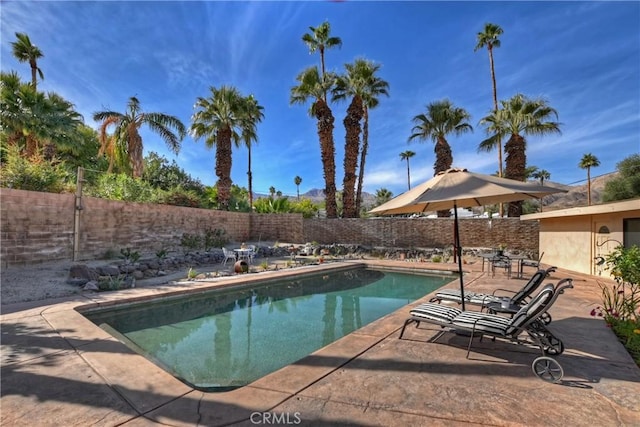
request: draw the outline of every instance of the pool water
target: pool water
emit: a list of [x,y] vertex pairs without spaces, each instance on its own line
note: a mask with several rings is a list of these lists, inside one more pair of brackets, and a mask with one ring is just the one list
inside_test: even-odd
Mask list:
[[128,345],[192,387],[207,391],[222,391],[243,386],[298,360],[346,335],[423,296],[451,281],[453,277],[386,272],[362,268],[323,274],[283,279],[276,284],[255,285],[250,289],[208,291],[194,296],[185,296],[112,308],[92,310],[83,314],[90,320],[112,333]]

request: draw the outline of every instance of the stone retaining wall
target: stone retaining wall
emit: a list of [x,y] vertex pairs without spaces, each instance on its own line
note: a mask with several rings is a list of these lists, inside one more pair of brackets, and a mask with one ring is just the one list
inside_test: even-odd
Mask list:
[[[400,218],[350,219],[303,219],[300,214],[252,214],[160,205],[112,201],[83,196],[78,241],[77,260],[102,259],[110,252],[117,256],[121,248],[130,248],[143,254],[152,254],[161,249],[180,250],[180,240],[184,233],[203,235],[205,230],[224,229],[230,242],[255,241],[275,241],[293,243],[315,242],[326,245],[337,243],[381,247],[419,248],[450,247],[453,240],[453,219],[410,219]],[[0,255],[4,266],[73,259],[75,196],[70,194],[54,194],[1,188],[0,193]],[[538,222],[507,218],[495,219],[460,219],[460,234],[463,247],[494,247],[504,243],[510,248],[534,253],[538,251]]]

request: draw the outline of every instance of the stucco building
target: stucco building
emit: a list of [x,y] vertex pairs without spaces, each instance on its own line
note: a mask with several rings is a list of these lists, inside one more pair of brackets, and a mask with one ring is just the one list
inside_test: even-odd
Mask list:
[[575,271],[595,275],[608,275],[602,259],[619,245],[627,247],[634,245],[640,246],[640,199],[628,200],[584,207],[579,207],[532,214],[522,216],[521,220],[538,220],[540,224],[539,239],[539,252],[544,254],[542,262]]

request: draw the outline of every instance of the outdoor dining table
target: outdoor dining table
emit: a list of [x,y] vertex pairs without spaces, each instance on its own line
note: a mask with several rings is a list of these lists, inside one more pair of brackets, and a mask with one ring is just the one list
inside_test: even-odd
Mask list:
[[[522,261],[529,258],[524,255],[508,254],[503,254],[503,256],[509,259],[513,263],[515,260],[517,263],[517,270],[518,274],[517,274],[516,278],[523,278],[523,270]],[[484,268],[485,260],[489,266],[493,259],[497,257],[498,253],[495,252],[491,253],[482,253],[479,255],[482,259],[482,270],[484,273]]]
[[233,250],[236,255],[237,260],[246,259],[250,262],[252,258],[249,256],[252,250],[249,248],[239,248],[237,249],[233,249]]

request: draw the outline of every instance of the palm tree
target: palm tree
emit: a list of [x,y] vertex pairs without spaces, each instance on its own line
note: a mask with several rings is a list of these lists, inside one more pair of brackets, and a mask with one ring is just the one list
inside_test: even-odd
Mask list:
[[[413,118],[415,125],[412,129],[412,133],[409,138],[409,142],[415,139],[422,140],[431,139],[435,144],[434,150],[436,155],[436,159],[434,165],[434,176],[439,172],[445,171],[451,167],[453,160],[451,149],[446,139],[449,134],[459,135],[473,130],[472,126],[468,123],[470,116],[468,112],[462,108],[455,107],[449,100],[446,99],[441,101],[437,101],[427,105],[427,113],[418,115]],[[438,212],[438,217],[447,217],[451,214],[447,210]]]
[[368,152],[369,118],[368,110],[377,107],[379,103],[378,96],[383,95],[389,96],[389,83],[374,75],[380,69],[380,65],[369,62],[369,66],[372,68],[370,74],[371,78],[367,82],[365,89],[365,93],[363,97],[363,118],[362,141],[362,147],[360,157],[360,163],[358,181],[356,195],[356,211],[359,216],[361,207],[362,193],[366,157]]
[[343,100],[350,97],[351,101],[344,120],[345,134],[344,174],[343,187],[343,217],[348,218],[357,217],[355,198],[356,170],[358,162],[360,143],[359,137],[361,130],[360,123],[364,114],[363,99],[365,95],[367,82],[371,79],[371,72],[372,68],[366,60],[358,59],[352,64],[345,64],[347,74],[337,77],[336,84],[332,91],[332,100]]
[[31,68],[32,85],[35,91],[37,88],[37,75],[39,75],[42,81],[44,77],[42,70],[38,66],[36,61],[44,56],[41,50],[37,46],[32,44],[27,34],[23,33],[15,33],[17,40],[18,41],[12,42],[13,52],[14,57],[20,62],[28,62]]
[[544,185],[544,181],[550,179],[550,173],[546,170],[542,169],[538,169],[531,174],[531,177],[540,181],[540,185]]
[[408,187],[409,191],[411,189],[410,180],[410,170],[409,159],[415,155],[416,153],[412,151],[408,150],[401,153],[400,152],[400,157],[402,161],[406,160],[407,162],[407,173]]
[[387,189],[386,188],[382,188],[377,190],[376,191],[376,206],[378,206],[388,201],[393,197],[393,193]]
[[312,66],[301,72],[296,78],[299,84],[291,88],[290,104],[304,104],[310,99],[314,100],[309,110],[309,114],[317,118],[317,129],[320,145],[325,183],[325,207],[328,218],[337,218],[337,211],[335,177],[335,148],[333,136],[334,122],[334,117],[330,108],[322,96],[333,86],[336,77],[331,73],[327,73],[322,79],[316,66]]
[[[500,41],[498,37],[503,33],[503,31],[500,26],[490,23],[486,23],[483,32],[477,33],[477,43],[474,49],[474,51],[487,47],[489,55],[491,76],[493,92],[493,97],[494,111],[498,111],[497,88],[495,74],[493,54],[493,49],[500,47]],[[501,140],[497,140],[496,145],[498,149],[499,163],[499,177],[503,177],[503,166]]]
[[264,114],[262,113],[263,107],[259,105],[257,100],[251,94],[248,97],[244,99],[245,102],[243,114],[244,119],[241,126],[242,138],[248,150],[248,172],[247,170],[248,179],[249,207],[253,208],[252,172],[251,163],[251,148],[252,142],[257,142],[256,125],[264,119]]
[[232,142],[236,147],[249,136],[247,130],[252,132],[256,129],[249,125],[252,118],[257,121],[257,117],[250,117],[246,114],[248,102],[235,87],[223,86],[218,89],[210,86],[210,98],[197,97],[195,106],[197,110],[193,115],[190,130],[191,135],[196,139],[205,138],[205,143],[208,148],[216,147],[216,159],[215,172],[218,179],[216,184],[218,189],[218,205],[220,210],[229,210],[232,182],[231,177],[232,155]]
[[587,194],[588,198],[588,206],[592,205],[591,204],[591,182],[590,171],[591,167],[599,167],[600,163],[599,159],[591,153],[586,153],[588,154],[584,154],[579,164],[579,167],[587,170],[587,178],[588,190]]
[[274,186],[271,186],[269,189],[270,196],[273,198],[276,192],[276,190]]
[[[142,112],[139,100],[135,97],[131,97],[127,105],[127,110],[124,114],[114,111],[102,111],[93,113],[93,119],[103,123],[107,121],[115,125],[114,135],[116,144],[121,153],[125,152],[128,159],[133,177],[141,177],[143,172],[143,142],[139,132],[140,127],[145,124],[153,131],[161,136],[171,150],[177,154],[180,148],[180,144],[186,133],[185,125],[175,116],[159,113]],[[177,134],[170,130],[175,129]]]
[[0,117],[2,125],[2,130],[8,144],[17,146],[22,156],[29,158],[36,154],[42,146],[46,147],[49,155],[45,158],[52,159],[57,151],[57,147],[68,147],[79,141],[80,137],[77,131],[79,125],[83,123],[82,116],[76,112],[72,104],[54,92],[45,93],[36,91],[31,84],[21,82],[16,72],[0,74]]
[[[536,167],[536,169],[531,175],[534,179],[538,179],[540,181],[540,185],[544,185],[544,181],[550,179],[551,175],[549,174],[551,173],[544,169],[537,169]],[[543,210],[543,197],[541,197],[540,200],[540,212],[544,211]]]
[[[481,119],[480,123],[486,126],[488,132],[491,136],[480,143],[479,150],[494,144],[496,139],[501,139],[509,135],[509,140],[505,145],[506,161],[505,177],[513,180],[526,181],[526,141],[523,135],[543,135],[555,133],[560,133],[560,123],[549,120],[552,116],[557,118],[557,111],[548,105],[547,101],[543,99],[530,99],[521,94],[517,94],[507,101],[501,101],[502,108]],[[522,213],[522,202],[511,202],[509,206],[508,217],[519,217]]]
[[[312,33],[305,33],[302,37],[303,42],[308,46],[310,54],[314,53],[314,52],[319,50],[321,62],[321,72],[322,80],[324,80],[326,73],[324,53],[326,49],[330,49],[334,47],[342,47],[342,42],[340,38],[330,36],[330,25],[328,21],[326,21],[317,27],[309,27]],[[327,103],[327,92],[329,88],[325,88],[322,99]]]
[[294,182],[297,188],[297,198],[299,201],[300,197],[299,192],[299,187],[302,181],[302,179],[300,176],[296,176],[294,179]]

